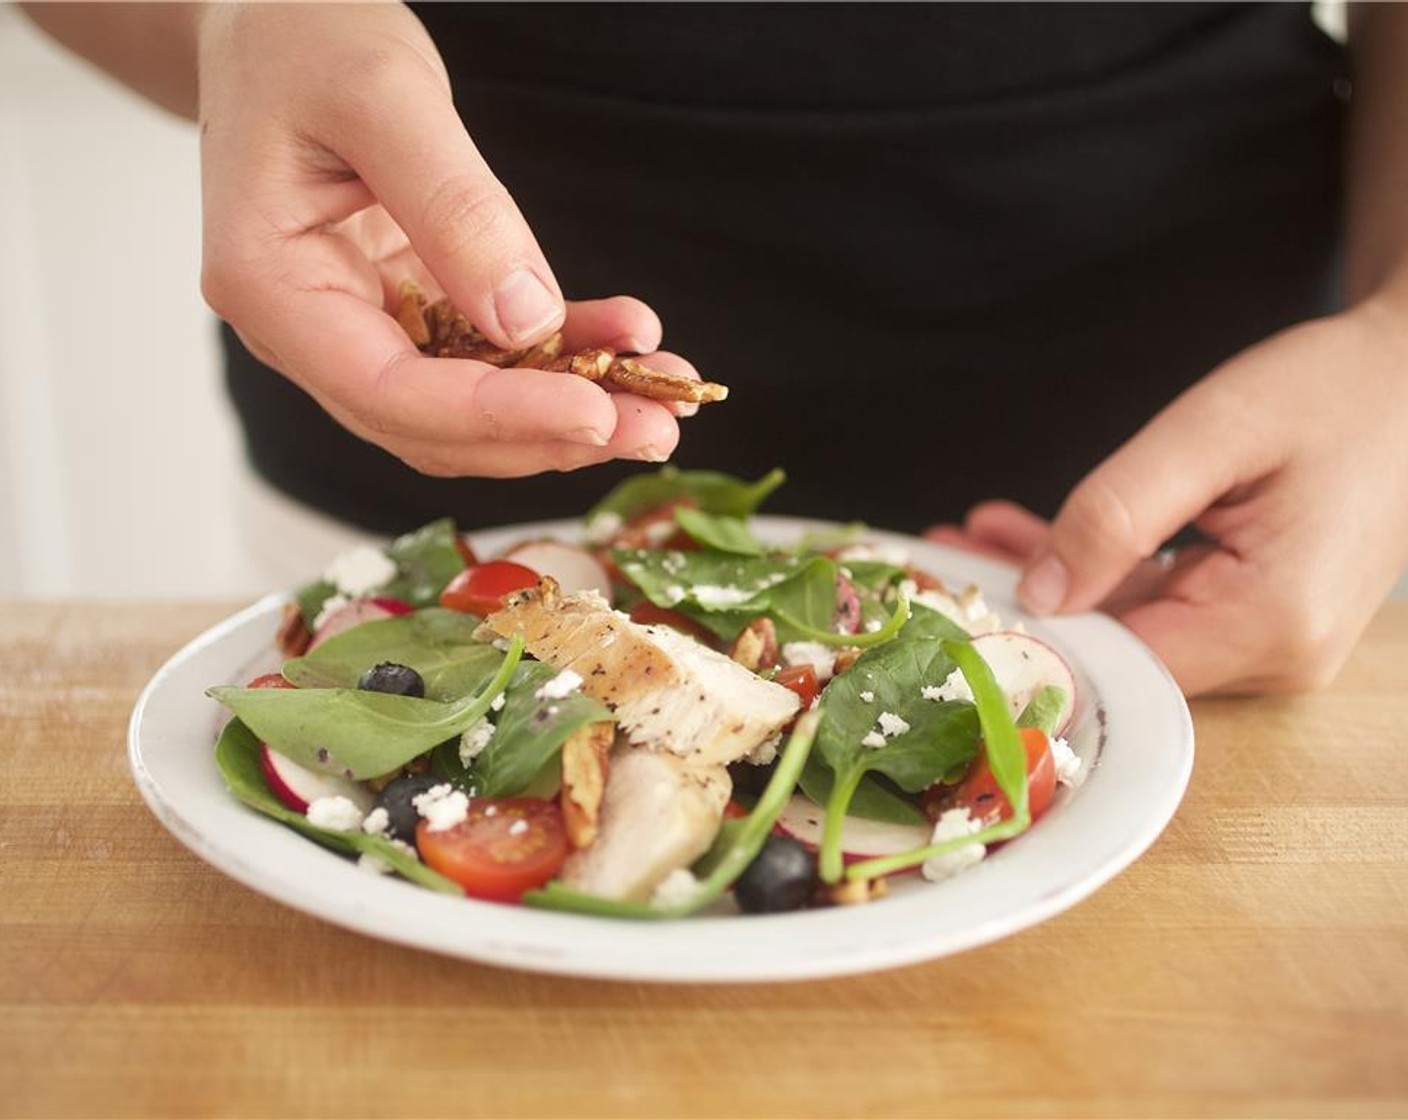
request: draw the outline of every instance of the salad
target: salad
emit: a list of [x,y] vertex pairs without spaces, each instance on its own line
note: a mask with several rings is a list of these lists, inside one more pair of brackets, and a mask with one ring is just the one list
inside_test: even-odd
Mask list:
[[1050,806],[1056,786],[1079,780],[1080,762],[1061,737],[1075,710],[1075,677],[1056,651],[1020,629],[1004,629],[976,588],[951,589],[894,549],[872,545],[860,525],[776,546],[757,537],[749,518],[784,479],[778,470],[753,483],[715,472],[667,469],[627,479],[586,514],[580,541],[525,540],[498,557],[480,558],[450,520],[436,521],[381,548],[354,548],[293,595],[278,635],[282,671],[208,692],[233,713],[216,742],[215,760],[233,796],[375,873],[396,874],[430,889],[506,903],[627,918],[672,918],[729,906],[747,914],[867,901],[884,895],[889,876],[913,874],[938,882],[981,861],[990,846],[1018,837]]

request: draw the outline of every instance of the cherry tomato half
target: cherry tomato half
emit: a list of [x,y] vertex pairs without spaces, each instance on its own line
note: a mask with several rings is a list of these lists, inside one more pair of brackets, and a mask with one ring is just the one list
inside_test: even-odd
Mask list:
[[[948,791],[936,786],[936,795],[932,800],[926,796],[925,804],[934,816],[946,809],[966,807],[975,820],[981,821],[986,825],[1010,818],[1012,810],[1009,802],[998,786],[984,753],[974,763],[969,773],[958,786]],[[1054,796],[1055,784],[1055,767],[1047,733],[1035,728],[1023,728],[1020,733],[1027,763],[1028,801],[1031,817],[1034,822],[1047,810]]]
[[284,689],[291,689],[296,687],[284,677],[281,673],[273,672],[256,677],[245,686],[251,689],[263,689],[267,688]]
[[468,567],[453,578],[441,594],[440,602],[443,607],[481,616],[487,615],[499,609],[505,596],[513,592],[535,586],[539,581],[539,574],[523,565],[508,560],[496,560]]
[[773,676],[772,681],[794,692],[801,701],[801,711],[806,711],[816,699],[821,688],[814,667],[808,664],[783,667]]
[[525,892],[543,885],[559,871],[569,852],[569,843],[558,802],[530,798],[500,799],[472,799],[466,820],[449,829],[430,831],[428,821],[421,821],[416,832],[416,846],[425,864],[459,884],[469,896],[495,901],[517,902]]

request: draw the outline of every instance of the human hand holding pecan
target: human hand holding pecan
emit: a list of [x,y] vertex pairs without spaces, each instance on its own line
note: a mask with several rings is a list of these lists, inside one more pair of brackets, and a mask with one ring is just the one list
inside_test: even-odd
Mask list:
[[[567,352],[601,347],[650,355],[660,344],[661,324],[649,306],[629,297],[567,304],[525,219],[480,155],[455,111],[444,66],[424,29],[403,5],[334,6],[233,5],[208,9],[199,22],[199,55],[204,207],[204,293],[257,356],[295,381],[344,426],[427,474],[507,477],[574,468],[614,458],[666,459],[680,437],[674,414],[690,408],[664,405],[630,392],[610,394],[586,378],[421,353],[393,317],[407,276],[447,295],[497,348],[525,351],[560,332]],[[697,375],[673,355],[651,355],[648,364],[687,379]]]

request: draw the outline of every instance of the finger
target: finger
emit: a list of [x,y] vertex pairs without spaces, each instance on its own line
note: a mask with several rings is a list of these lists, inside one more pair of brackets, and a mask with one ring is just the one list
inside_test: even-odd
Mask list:
[[629,296],[617,296],[598,300],[573,301],[568,303],[566,317],[562,330],[565,350],[573,351],[589,347],[605,346],[623,352],[645,354],[657,349],[661,342],[663,329],[657,314],[644,302]]
[[618,418],[615,431],[607,448],[614,457],[653,462],[665,462],[674,451],[680,439],[679,427],[673,415],[662,403],[628,393],[614,393],[609,396],[617,411]]
[[[1052,524],[1050,538],[1030,561],[1018,589],[1023,604],[1036,614],[1089,609],[1108,596],[1141,561],[1153,555],[1160,544],[1262,466],[1253,460],[1245,434],[1228,429],[1227,410],[1208,409],[1191,394],[1168,408],[1090,474],[1071,493]],[[1207,454],[1209,444],[1219,447],[1219,454]]]
[[1037,552],[1048,540],[1051,530],[1050,522],[1017,503],[1003,500],[995,500],[976,504],[966,515],[964,527],[974,540],[991,546],[1013,557],[1019,562],[1024,562]]
[[1244,563],[1228,553],[1213,550],[1183,572],[1169,578],[1159,597],[1115,611],[1117,617],[1157,655],[1188,697],[1219,690],[1256,687],[1258,683],[1244,678],[1245,666],[1259,662],[1262,628],[1245,603],[1255,600],[1235,591],[1249,577]]
[[411,51],[387,64],[359,72],[356,83],[331,101],[336,107],[321,139],[352,166],[401,228],[451,301],[498,346],[513,347],[538,341],[562,325],[566,313],[561,291],[535,238],[516,204],[485,162],[458,117],[444,78]]
[[276,312],[252,315],[252,331],[280,357],[284,369],[320,400],[336,402],[356,425],[359,434],[380,443],[388,439],[457,443],[564,440],[605,448],[615,431],[618,413],[609,395],[585,379],[539,370],[502,369],[467,360],[422,357],[392,318],[362,299],[339,290],[283,292]]

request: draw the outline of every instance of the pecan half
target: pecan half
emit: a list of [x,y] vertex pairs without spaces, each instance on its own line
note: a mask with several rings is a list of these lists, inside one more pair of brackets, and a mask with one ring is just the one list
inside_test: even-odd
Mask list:
[[614,739],[615,725],[609,722],[598,722],[581,727],[569,735],[562,748],[562,812],[569,841],[577,850],[589,846],[596,838],[602,800],[609,769],[609,753]]
[[743,629],[735,640],[729,652],[730,659],[755,673],[763,669],[775,667],[779,662],[781,654],[774,623],[770,618],[760,616]]

